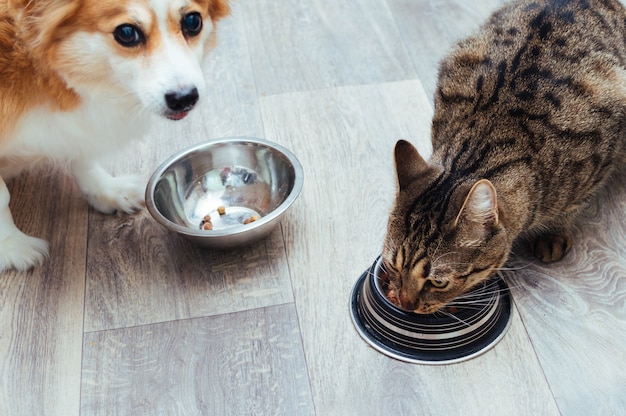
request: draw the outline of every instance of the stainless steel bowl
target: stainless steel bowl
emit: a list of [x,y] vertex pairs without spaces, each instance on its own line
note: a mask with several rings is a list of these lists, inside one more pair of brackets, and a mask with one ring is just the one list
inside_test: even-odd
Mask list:
[[[220,139],[196,145],[172,156],[157,168],[149,180],[146,190],[146,203],[148,210],[155,220],[169,230],[204,247],[225,249],[246,245],[259,240],[271,232],[300,193],[303,183],[303,169],[295,155],[284,147],[262,139],[238,137]],[[202,226],[207,215],[211,217],[212,230],[203,230]],[[247,223],[253,216],[259,219]],[[224,213],[217,212],[223,207]]]
[[351,300],[351,315],[355,327],[364,340],[381,353],[403,361],[424,364],[448,364],[467,360],[485,352],[495,345],[504,335],[510,323],[512,305],[508,288],[500,276],[496,276],[467,293],[459,303],[451,302],[449,311],[430,314],[418,314],[401,310],[387,299],[382,281],[381,258],[379,257],[357,282],[353,290]]

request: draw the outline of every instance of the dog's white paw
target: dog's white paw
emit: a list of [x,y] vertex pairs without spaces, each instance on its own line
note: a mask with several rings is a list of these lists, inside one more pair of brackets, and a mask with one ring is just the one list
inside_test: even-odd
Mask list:
[[72,173],[81,191],[85,196],[89,203],[98,211],[109,214],[118,211],[129,213],[135,212],[144,206],[144,201],[145,183],[141,176],[136,175],[117,177],[112,176],[96,163],[82,162],[77,161],[72,164]]
[[145,184],[142,177],[138,176],[125,176],[121,177],[109,177],[101,183],[99,189],[95,189],[86,194],[87,200],[94,208],[103,213],[112,213],[116,211],[121,211],[127,213],[131,213],[141,209],[144,205],[144,200]]
[[46,241],[33,237],[27,235],[16,229],[15,232],[5,235],[0,235],[0,270],[14,269],[20,271],[25,271],[42,264],[48,256],[48,244]]

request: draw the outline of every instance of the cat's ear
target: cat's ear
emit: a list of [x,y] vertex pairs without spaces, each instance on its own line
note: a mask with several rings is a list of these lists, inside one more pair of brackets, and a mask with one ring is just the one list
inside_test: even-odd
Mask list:
[[498,212],[498,205],[496,189],[490,181],[486,179],[482,179],[475,183],[470,190],[462,206],[454,224],[456,228],[462,222],[468,224],[478,235],[475,237],[483,237],[490,231],[491,227],[497,226],[499,221]]
[[421,156],[415,147],[407,141],[403,140],[399,140],[396,144],[395,149],[395,162],[399,188],[403,189],[424,173],[428,168],[428,164]]

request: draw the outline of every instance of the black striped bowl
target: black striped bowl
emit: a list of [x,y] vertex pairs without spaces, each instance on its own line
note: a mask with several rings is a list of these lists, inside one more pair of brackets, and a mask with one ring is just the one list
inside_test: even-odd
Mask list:
[[387,299],[379,277],[381,261],[380,256],[373,265],[358,280],[353,290],[351,298],[351,316],[356,329],[366,342],[381,353],[403,361],[424,364],[448,364],[468,360],[485,352],[495,345],[504,335],[509,326],[512,306],[508,287],[501,277],[497,275],[469,293],[477,302],[470,307],[455,307],[453,312],[429,314],[418,314],[404,311],[398,308]]

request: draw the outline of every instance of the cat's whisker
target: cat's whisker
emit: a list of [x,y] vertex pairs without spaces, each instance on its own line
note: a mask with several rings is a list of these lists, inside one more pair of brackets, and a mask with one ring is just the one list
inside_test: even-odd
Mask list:
[[446,267],[456,266],[465,267],[469,265],[469,263],[465,262],[448,262],[450,263],[445,263],[441,265],[438,266],[442,267]]
[[[447,252],[449,253],[445,253],[436,258],[432,261],[433,265],[439,265],[439,263],[441,260],[443,258],[447,256],[458,254],[457,252]],[[438,251],[439,247],[439,245],[435,251],[435,252]]]
[[449,252],[451,253],[444,254],[440,256],[437,260],[433,261],[433,265],[437,268],[443,269],[450,268],[466,268],[472,264],[467,262],[462,262],[448,261],[450,262],[440,261],[440,259],[441,259],[447,255],[451,255],[458,254],[455,252]]
[[[433,257],[437,256],[438,251],[439,253],[439,248],[441,247],[442,241],[439,241],[434,251],[433,252]],[[437,261],[436,259],[433,263],[437,264],[436,263],[436,261]]]
[[507,289],[493,289],[493,290],[478,292],[480,293],[469,292],[458,296],[452,301],[455,302],[468,300],[477,301],[483,299],[490,299],[494,295],[501,295],[507,293]]
[[463,320],[457,316],[444,310],[440,310],[435,313],[440,313],[448,317],[456,319],[457,321],[462,323],[468,327],[471,326],[469,323]]
[[480,306],[489,305],[492,303],[490,302],[485,301],[481,302],[479,301],[475,301],[459,302],[454,301],[448,304],[449,307],[463,307],[464,309],[468,309],[468,306]]
[[537,264],[537,261],[528,261],[523,264],[518,266],[509,264],[509,266],[502,267],[498,268],[494,268],[490,270],[497,272],[506,271],[516,271],[525,269],[534,265]]
[[477,292],[470,292],[463,294],[459,295],[456,299],[483,299],[489,297],[494,294],[500,294],[505,293],[508,291],[506,289],[494,288],[489,290],[476,293]]

